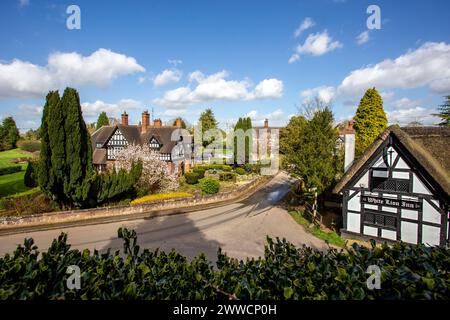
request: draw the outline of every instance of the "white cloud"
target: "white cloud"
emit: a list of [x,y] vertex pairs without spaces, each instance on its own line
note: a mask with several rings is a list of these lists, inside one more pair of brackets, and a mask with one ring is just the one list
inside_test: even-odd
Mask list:
[[182,72],[180,70],[176,69],[166,69],[159,73],[153,80],[153,84],[157,87],[164,85],[171,82],[179,82],[182,76]]
[[69,53],[56,52],[49,55],[47,66],[40,66],[24,61],[16,59],[9,63],[0,63],[0,98],[7,98],[12,97],[16,98],[35,97],[41,96],[49,91],[67,86],[95,85],[102,87],[109,85],[112,81],[118,77],[138,72],[142,72],[146,70],[137,63],[135,59],[106,49],[99,49],[87,57],[75,52]]
[[20,0],[18,1],[19,3],[19,7],[22,7],[20,8],[28,6],[30,2],[29,0]]
[[19,104],[18,109],[21,115],[21,117],[26,116],[24,117],[29,117],[34,118],[42,115],[43,107],[35,105],[20,105]]
[[303,54],[310,54],[314,56],[319,56],[336,49],[342,47],[342,44],[338,41],[333,41],[332,37],[329,36],[327,30],[322,31],[324,32],[320,32],[313,34],[309,34],[303,45],[298,45],[296,49],[296,53],[300,55]]
[[340,95],[355,97],[361,97],[368,88],[375,87],[379,89],[391,89],[395,88],[410,89],[425,86],[429,86],[434,92],[443,93],[450,91],[450,45],[443,42],[439,43],[432,43],[428,42],[412,52],[411,50],[395,59],[387,59],[374,65],[352,71],[342,82],[338,89]]
[[300,96],[306,100],[309,100],[315,97],[317,97],[327,104],[331,102],[335,96],[336,92],[335,93],[335,88],[331,86],[321,86],[317,87],[304,90],[300,92]]
[[424,125],[431,125],[436,124],[440,122],[439,118],[432,115],[437,112],[434,110],[421,107],[417,106],[417,107],[405,109],[401,109],[392,111],[387,111],[388,120],[390,124],[398,123],[398,124],[403,126],[415,121],[416,121]]
[[315,23],[311,18],[307,17],[308,18],[305,18],[298,28],[295,30],[294,35],[295,37],[299,37],[303,31],[304,31],[314,26],[315,24]]
[[[199,71],[195,71],[189,74],[189,86],[185,86],[172,90],[166,91],[162,97],[152,100],[155,104],[174,109],[180,109],[184,108],[188,105],[195,103],[218,100],[231,101],[260,99],[273,98],[277,98],[281,96],[283,92],[283,83],[277,79],[265,79],[258,84],[253,91],[250,91],[251,83],[246,80],[229,80],[225,79],[230,75],[227,71],[223,70],[208,76]],[[192,90],[190,86],[195,87]]]
[[138,83],[141,84],[145,82],[146,80],[146,78],[144,77],[139,77],[138,79]]
[[393,102],[392,101],[392,106],[397,109],[411,109],[419,106],[419,101],[409,99],[409,98],[404,97],[402,98],[397,100]]
[[369,31],[368,30],[359,34],[356,38],[358,44],[360,45],[368,42],[370,38],[369,33]]
[[256,99],[273,98],[277,98],[282,96],[283,92],[283,82],[277,79],[271,78],[273,79],[266,79],[262,81],[255,87],[254,91],[250,94],[248,99]]
[[299,54],[295,53],[293,54],[292,54],[288,61],[289,64],[291,64],[298,60],[299,60],[300,56]]
[[392,91],[382,91],[380,94],[384,101],[385,100],[389,100],[394,97],[395,93]]
[[159,116],[174,117],[185,115],[187,113],[187,109],[168,109],[163,112],[159,112],[155,113]]
[[182,60],[176,59],[170,59],[169,58],[168,63],[173,65],[175,68],[178,64],[182,64]]
[[108,103],[101,100],[98,100],[94,102],[85,102],[81,104],[82,109],[83,113],[83,116],[88,117],[97,117],[101,112],[105,111],[108,116],[116,116],[120,114],[124,111],[135,109],[139,109],[143,107],[142,102],[136,100],[130,99],[123,99],[115,103]]
[[261,114],[256,110],[252,110],[246,114],[246,117],[250,117],[253,122],[257,123],[261,123],[266,119],[274,121],[278,123],[283,119],[284,113],[282,109],[277,109],[267,114]]

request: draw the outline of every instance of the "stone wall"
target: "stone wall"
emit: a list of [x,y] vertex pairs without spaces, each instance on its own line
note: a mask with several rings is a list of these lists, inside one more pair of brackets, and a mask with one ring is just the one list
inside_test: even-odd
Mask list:
[[92,223],[100,221],[116,221],[132,219],[143,217],[150,217],[167,215],[205,209],[214,206],[230,203],[244,199],[251,195],[270,179],[266,176],[262,176],[257,178],[246,184],[240,186],[232,191],[224,192],[208,196],[194,196],[186,198],[162,200],[136,205],[119,206],[67,211],[63,211],[18,217],[0,217],[0,232],[15,229],[36,227],[55,224],[64,224],[69,225],[81,222]]

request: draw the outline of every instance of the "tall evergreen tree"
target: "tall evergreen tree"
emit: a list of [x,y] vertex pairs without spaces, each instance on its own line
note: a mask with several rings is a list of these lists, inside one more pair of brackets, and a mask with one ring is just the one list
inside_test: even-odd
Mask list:
[[[234,128],[234,132],[240,129],[246,134],[247,130],[252,129],[252,125],[250,116],[245,118],[239,118]],[[246,135],[244,139],[244,149],[245,147],[244,154],[244,161],[245,163],[249,163],[250,159],[250,155],[252,150],[252,139],[251,137]],[[234,137],[234,161],[236,165],[238,161],[237,156],[238,155],[237,148],[238,144],[237,141],[237,137]]]
[[96,125],[96,129],[98,129],[102,127],[103,126],[105,126],[109,125],[109,120],[107,116],[106,112],[102,111],[104,112],[101,112],[97,120]]
[[439,114],[434,114],[442,119],[442,122],[438,125],[445,126],[450,126],[450,95],[445,96],[445,100],[446,99],[443,104],[438,107]]
[[38,179],[38,183],[44,193],[48,196],[55,199],[60,197],[56,183],[55,169],[52,166],[52,144],[50,141],[49,121],[51,112],[60,109],[60,100],[58,91],[50,91],[46,97],[46,102],[44,107],[40,129],[39,128],[41,139],[41,147],[39,160]]
[[64,115],[64,132],[66,133],[64,145],[65,145],[65,153],[66,157],[64,183],[64,192],[71,200],[75,205],[81,205],[88,197],[89,188],[90,188],[88,181],[93,174],[92,157],[92,149],[90,136],[87,130],[86,125],[82,116],[81,107],[78,92],[72,88],[66,88],[61,101],[61,105]]
[[387,118],[383,108],[383,101],[378,91],[374,88],[370,88],[365,93],[359,104],[354,120],[355,121],[354,126],[356,134],[356,155],[360,156],[382,131],[386,129],[388,124]]

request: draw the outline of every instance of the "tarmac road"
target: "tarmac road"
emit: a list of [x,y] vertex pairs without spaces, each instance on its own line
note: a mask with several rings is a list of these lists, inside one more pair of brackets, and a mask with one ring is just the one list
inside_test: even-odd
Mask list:
[[104,250],[109,247],[115,250],[122,249],[122,240],[117,238],[117,231],[120,226],[136,230],[140,247],[168,251],[173,248],[185,256],[192,257],[204,252],[210,261],[216,261],[216,254],[219,246],[231,257],[243,259],[247,257],[257,257],[263,255],[266,236],[284,238],[298,246],[305,244],[321,250],[328,248],[326,243],[306,232],[304,228],[296,223],[287,211],[276,205],[289,190],[291,181],[285,173],[281,172],[265,186],[247,199],[240,202],[200,211],[161,217],[74,227],[1,236],[0,241],[0,255],[13,252],[17,245],[23,242],[24,238],[33,237],[41,252],[50,246],[52,240],[62,232],[68,233],[68,242],[76,249]]

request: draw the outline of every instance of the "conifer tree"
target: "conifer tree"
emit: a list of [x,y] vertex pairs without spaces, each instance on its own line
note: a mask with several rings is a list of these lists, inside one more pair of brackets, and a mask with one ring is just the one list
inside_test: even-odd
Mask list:
[[439,125],[444,126],[450,126],[450,95],[445,96],[445,100],[446,99],[443,104],[438,107],[439,113],[434,115],[440,117],[442,120],[440,124],[439,122]]
[[106,126],[109,125],[109,120],[107,116],[106,112],[102,111],[104,112],[101,112],[96,123],[96,129],[98,129],[102,127],[102,126]]
[[354,118],[354,126],[356,134],[356,155],[360,156],[382,131],[386,129],[388,124],[386,114],[383,108],[383,101],[378,91],[374,88],[369,88],[366,92],[361,100]]
[[3,122],[0,129],[0,150],[8,150],[13,149],[17,147],[17,141],[19,140],[20,136],[19,131],[13,118],[11,117],[6,117],[3,121]]

